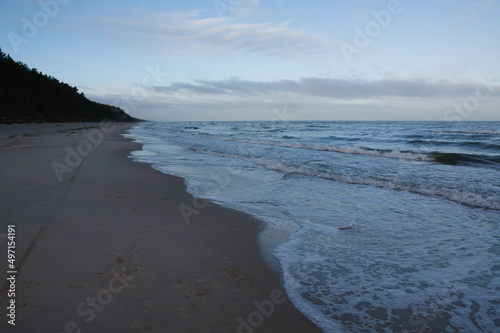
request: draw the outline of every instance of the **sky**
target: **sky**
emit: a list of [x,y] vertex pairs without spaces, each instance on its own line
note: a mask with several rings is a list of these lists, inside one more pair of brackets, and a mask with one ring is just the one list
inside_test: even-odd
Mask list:
[[0,4],[0,48],[14,59],[76,87],[92,100],[119,106],[134,117],[150,120],[167,121],[275,120],[422,120],[467,121],[500,120],[500,0],[339,0],[335,1],[263,0],[142,0],[2,0]]

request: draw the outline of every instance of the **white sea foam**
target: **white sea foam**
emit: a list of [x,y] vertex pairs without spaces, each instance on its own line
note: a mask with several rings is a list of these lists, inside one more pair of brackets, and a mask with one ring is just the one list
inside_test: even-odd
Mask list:
[[[461,232],[451,223],[445,224],[430,233],[426,231],[427,223],[416,227],[425,233],[424,238],[410,241],[404,229],[377,243],[373,243],[373,233],[391,234],[391,230],[378,230],[370,226],[362,226],[340,233],[336,237],[311,228],[309,222],[303,224],[303,228],[291,237],[290,241],[275,250],[275,254],[281,261],[285,277],[285,287],[295,305],[327,332],[346,331],[331,320],[332,316],[347,327],[347,331],[354,332],[362,330],[416,331],[431,328],[431,331],[443,331],[430,320],[424,322],[417,320],[425,315],[429,318],[450,318],[450,324],[460,331],[477,331],[480,327],[492,329],[496,325],[491,310],[496,307],[489,302],[499,284],[498,275],[490,269],[495,261],[488,253],[490,244],[495,241],[486,231],[474,226],[461,226]],[[463,267],[474,268],[469,270]],[[477,309],[473,310],[476,303]]]

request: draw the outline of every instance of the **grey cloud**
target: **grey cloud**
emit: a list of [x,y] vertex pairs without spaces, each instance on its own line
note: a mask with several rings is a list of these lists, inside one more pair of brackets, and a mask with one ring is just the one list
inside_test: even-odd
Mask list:
[[366,99],[382,97],[421,97],[425,98],[442,97],[456,97],[474,94],[477,84],[469,83],[456,83],[449,81],[429,82],[421,79],[409,80],[387,79],[372,81],[360,79],[336,79],[311,77],[298,80],[283,80],[271,82],[248,81],[242,80],[230,80],[214,81],[200,80],[190,83],[173,82],[168,86],[152,88],[157,92],[169,94],[175,92],[186,92],[198,94],[223,95],[247,95],[270,94],[292,94],[304,96],[340,99]]

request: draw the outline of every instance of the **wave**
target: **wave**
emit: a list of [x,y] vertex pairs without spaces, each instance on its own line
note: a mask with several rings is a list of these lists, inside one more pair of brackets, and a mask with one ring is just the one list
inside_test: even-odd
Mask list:
[[448,153],[435,153],[431,154],[436,162],[449,165],[459,165],[484,164],[492,166],[500,166],[500,156],[496,156],[474,155],[470,154]]
[[448,141],[440,141],[430,140],[416,139],[414,140],[410,140],[406,142],[409,144],[416,144],[423,145],[421,144],[428,145],[453,145],[453,143]]
[[443,133],[462,134],[470,134],[489,135],[500,135],[500,132],[486,131],[476,131],[456,130],[429,130],[429,132],[438,133]]
[[321,137],[320,140],[329,141],[333,141],[337,140],[342,141],[357,141],[361,139],[357,138],[342,137],[330,135],[330,136]]
[[477,141],[467,141],[459,142],[443,141],[431,140],[415,139],[413,140],[406,141],[407,144],[418,145],[422,145],[445,146],[449,146],[468,147],[484,149],[489,150],[500,150],[500,145],[490,143],[486,143]]
[[320,151],[333,152],[346,154],[365,155],[384,157],[391,158],[412,160],[421,161],[435,161],[433,157],[425,153],[421,153],[408,151],[390,150],[376,149],[343,145],[345,146],[333,146],[311,145],[296,143],[277,142],[253,140],[245,140],[230,138],[217,138],[217,140],[244,143],[263,145],[283,147],[285,148],[306,149]]
[[309,124],[291,124],[286,127],[297,128],[326,128],[329,126],[323,125],[315,124],[317,125]]
[[321,149],[316,150],[328,151],[347,154],[366,155],[400,159],[414,160],[421,161],[434,161],[433,157],[426,155],[428,154],[407,151],[391,150],[384,150],[368,148],[363,147],[345,146],[341,146],[337,147],[328,147]]
[[472,142],[464,142],[457,144],[460,146],[468,147],[479,148],[490,150],[500,150],[500,145],[495,144],[483,143],[474,141]]
[[[498,197],[494,195],[488,196],[483,196],[479,194],[448,188],[435,188],[428,185],[416,184],[404,184],[395,180],[388,180],[369,178],[360,176],[333,174],[316,170],[312,170],[295,165],[288,165],[280,161],[275,161],[264,158],[254,158],[237,155],[208,151],[196,150],[200,153],[213,154],[225,157],[243,159],[271,170],[279,171],[283,173],[282,179],[287,180],[300,179],[303,177],[314,177],[351,184],[365,185],[404,191],[427,196],[438,196],[457,203],[472,207],[495,210],[500,211],[500,201]],[[458,158],[467,159],[464,157],[459,154],[442,154],[442,159],[446,155],[459,155],[451,158]],[[496,158],[500,164],[500,157],[496,157]]]
[[[448,165],[466,165],[477,164],[493,166],[500,166],[500,156],[475,155],[471,154],[448,153],[438,152],[423,153],[411,151],[389,150],[377,149],[364,147],[348,146],[333,146],[311,145],[296,143],[276,142],[253,140],[246,140],[222,138],[218,138],[219,140],[254,144],[276,146],[287,148],[304,149],[340,153],[345,154],[364,155],[389,158],[410,160],[414,161],[435,162]],[[288,139],[293,137],[284,136],[283,138]]]
[[285,166],[283,164],[265,160],[255,160],[254,158],[253,162],[269,169],[284,172],[282,179],[287,180],[300,178],[299,175],[316,177],[334,181],[338,181],[351,184],[356,184],[372,186],[396,190],[400,190],[427,196],[437,196],[471,207],[495,210],[500,210],[500,202],[498,197],[492,196],[484,197],[478,194],[462,191],[455,189],[446,189],[427,187],[423,185],[406,185],[393,181],[381,180],[377,179],[343,175],[334,175],[326,173],[315,172],[308,170]]
[[[477,155],[471,154],[436,152],[424,152],[376,149],[367,147],[360,147],[345,145],[340,146],[312,145],[289,142],[282,142],[255,140],[249,140],[233,138],[212,137],[212,139],[229,142],[233,142],[282,147],[287,148],[304,149],[337,153],[345,154],[362,155],[397,159],[401,159],[413,161],[431,162],[435,162],[447,165],[476,165],[500,167],[500,156]],[[295,139],[292,136],[283,136],[282,139],[286,140]]]
[[[494,191],[489,194],[482,194],[464,189],[452,188],[441,186],[437,183],[420,184],[416,183],[409,184],[408,182],[396,179],[381,179],[361,174],[355,175],[331,173],[331,170],[309,169],[299,164],[289,165],[283,161],[264,158],[258,158],[231,153],[216,152],[212,150],[198,149],[197,147],[196,152],[246,160],[271,170],[283,172],[283,181],[301,178],[300,175],[316,177],[334,181],[338,181],[350,184],[359,184],[397,190],[401,190],[423,195],[432,196],[439,196],[458,203],[473,207],[496,210],[500,211],[500,201],[497,194]],[[438,153],[417,155],[396,151],[381,151],[355,147],[338,147],[334,150],[346,153],[365,154],[379,156],[398,158],[408,158],[429,160],[446,164],[459,164],[484,163],[500,165],[500,156],[480,156],[461,154],[448,154]],[[328,147],[329,151],[334,148]]]

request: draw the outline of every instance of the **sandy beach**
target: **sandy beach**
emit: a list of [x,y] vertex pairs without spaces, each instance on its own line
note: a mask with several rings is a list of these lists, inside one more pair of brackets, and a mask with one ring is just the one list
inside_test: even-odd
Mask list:
[[[186,192],[182,179],[160,173],[148,165],[131,161],[127,156],[132,151],[140,149],[140,145],[120,136],[132,124],[59,124],[32,124],[28,125],[0,125],[0,267],[2,280],[7,282],[7,235],[8,225],[14,225],[16,266],[14,297],[9,296],[10,283],[2,285],[0,332],[204,332],[208,333],[237,332],[321,332],[318,328],[298,311],[286,297],[280,275],[269,267],[261,257],[257,239],[261,222],[245,214],[195,199]],[[15,299],[15,326],[9,324],[8,306],[11,299]],[[187,223],[180,211],[181,207],[198,207]]]

